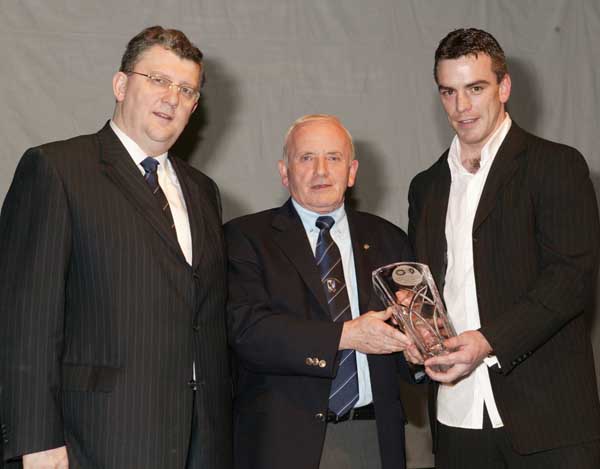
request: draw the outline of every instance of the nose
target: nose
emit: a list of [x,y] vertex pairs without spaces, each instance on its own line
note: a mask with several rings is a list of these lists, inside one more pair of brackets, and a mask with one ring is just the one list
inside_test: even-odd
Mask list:
[[456,95],[456,108],[457,112],[462,113],[469,110],[471,107],[471,101],[469,97],[466,93],[462,92],[458,92]]
[[175,107],[178,105],[180,97],[179,96],[179,87],[176,85],[172,84],[165,93],[163,97],[163,101],[166,102],[173,107]]
[[323,156],[319,156],[316,160],[316,174],[319,176],[326,176],[328,173],[328,168],[327,159]]

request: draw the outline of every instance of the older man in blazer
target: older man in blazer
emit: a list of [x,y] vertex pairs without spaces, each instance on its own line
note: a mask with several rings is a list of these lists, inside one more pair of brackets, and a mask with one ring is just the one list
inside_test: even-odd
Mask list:
[[[285,137],[284,159],[278,163],[282,181],[292,196],[283,206],[233,220],[225,226],[229,260],[229,288],[228,311],[230,340],[237,357],[238,378],[234,408],[234,456],[236,469],[281,469],[374,468],[397,469],[405,467],[404,436],[405,418],[398,390],[398,373],[411,379],[402,355],[397,353],[410,343],[400,332],[386,323],[390,312],[373,312],[383,308],[372,290],[371,271],[381,265],[412,258],[406,235],[398,228],[377,216],[352,210],[343,203],[346,189],[354,184],[358,167],[350,135],[337,118],[327,115],[311,115],[298,119]],[[340,395],[353,387],[342,405]]]
[[225,327],[225,266],[218,190],[210,179],[168,152],[197,106],[202,77],[202,54],[182,33],[157,26],[146,29],[131,40],[112,82],[116,105],[113,117],[98,133],[29,149],[21,159],[3,207],[0,223],[0,415],[4,459],[21,462],[25,468],[141,469],[190,468],[230,468],[231,390]]
[[[436,435],[436,468],[600,468],[600,413],[591,345],[584,312],[592,296],[600,236],[597,203],[585,160],[575,149],[533,136],[516,125],[504,109],[512,88],[503,50],[489,33],[475,29],[454,30],[441,41],[435,56],[435,77],[443,107],[456,134],[451,146],[432,167],[415,177],[410,187],[410,233],[418,260],[429,264],[443,295],[449,314],[460,335],[446,342],[452,353],[425,361],[427,374],[441,385],[433,387],[431,415]],[[451,366],[446,372],[435,371],[434,364]]]

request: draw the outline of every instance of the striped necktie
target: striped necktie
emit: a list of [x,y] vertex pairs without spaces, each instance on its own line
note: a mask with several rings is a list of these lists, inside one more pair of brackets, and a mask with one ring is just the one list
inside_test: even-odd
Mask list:
[[160,163],[154,157],[146,157],[140,164],[143,168],[145,172],[144,178],[158,201],[162,211],[167,218],[171,226],[171,228],[175,230],[174,220],[166,197],[158,182],[157,168]]
[[[316,220],[316,225],[320,230],[317,243],[315,256],[331,317],[334,322],[342,322],[352,320],[352,315],[344,275],[340,252],[331,236],[330,231],[336,220],[329,216],[321,216]],[[339,417],[349,411],[359,399],[356,357],[354,350],[341,350],[340,355],[340,362],[336,376],[332,383],[329,399],[329,409]]]

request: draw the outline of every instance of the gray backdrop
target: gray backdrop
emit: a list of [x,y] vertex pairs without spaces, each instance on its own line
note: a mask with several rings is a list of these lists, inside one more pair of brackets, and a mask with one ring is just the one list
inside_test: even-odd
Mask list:
[[[449,1],[349,0],[43,0],[0,0],[0,42],[2,106],[0,158],[0,200],[6,195],[18,159],[26,148],[48,141],[97,131],[113,113],[111,79],[128,39],[144,27],[156,24],[182,29],[205,52],[208,81],[200,107],[178,145],[179,153],[216,180],[222,191],[225,219],[280,204],[287,198],[275,170],[285,130],[295,118],[306,113],[325,112],[339,115],[355,137],[360,166],[358,184],[351,196],[359,208],[379,214],[406,229],[407,221],[407,189],[412,176],[432,163],[449,144],[451,134],[438,100],[432,76],[433,53],[439,40],[451,29],[468,26],[482,27],[495,35],[507,53],[514,88],[508,109],[515,121],[536,134],[577,147],[586,156],[597,191],[600,187],[600,151],[596,144],[599,134],[600,79],[596,70],[600,65],[600,2],[596,0]],[[403,389],[410,416],[408,457],[412,468],[431,465],[423,390],[416,388]],[[600,360],[600,320],[590,317],[591,329],[598,364]]]

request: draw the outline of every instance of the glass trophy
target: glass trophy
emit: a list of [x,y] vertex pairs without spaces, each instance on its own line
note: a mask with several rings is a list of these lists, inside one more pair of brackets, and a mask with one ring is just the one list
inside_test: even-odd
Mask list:
[[[448,316],[428,266],[420,263],[404,262],[398,262],[381,267],[373,271],[372,277],[375,290],[385,306],[393,308],[393,321],[399,329],[413,340],[424,359],[449,352],[442,343],[446,339],[457,335]],[[438,370],[443,371],[448,368],[439,366]]]

